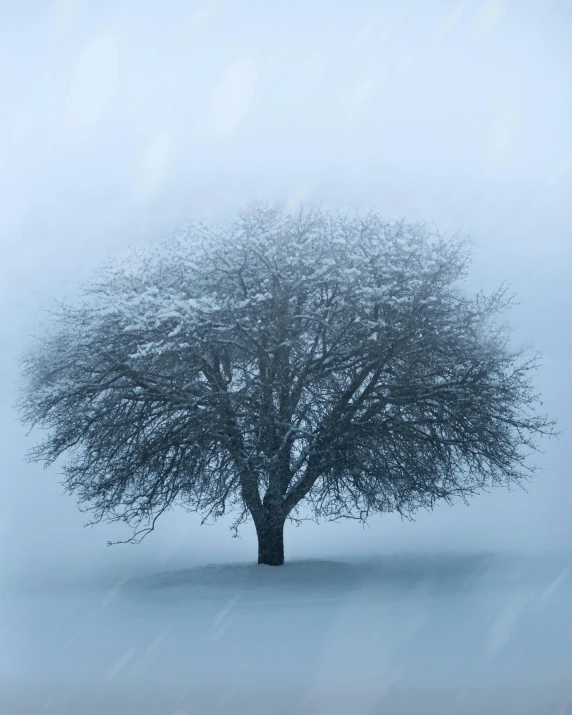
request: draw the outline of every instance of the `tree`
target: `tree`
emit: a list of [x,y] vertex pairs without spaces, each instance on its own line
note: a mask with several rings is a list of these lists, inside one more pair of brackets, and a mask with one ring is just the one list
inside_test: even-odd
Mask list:
[[466,296],[461,287],[471,259],[466,242],[430,231],[425,225],[383,221],[377,214],[347,215],[319,210],[293,213],[281,208],[251,207],[225,226],[196,226],[152,249],[135,251],[126,259],[109,264],[85,287],[77,304],[59,304],[52,320],[23,361],[26,385],[20,407],[23,421],[47,428],[47,435],[30,456],[49,465],[65,454],[64,486],[95,519],[123,520],[135,528],[131,540],[138,540],[154,528],[158,516],[178,503],[211,519],[235,511],[234,529],[251,516],[258,534],[258,563],[280,565],[284,560],[283,531],[287,518],[366,519],[373,513],[398,511],[405,518],[442,500],[451,503],[493,486],[520,483],[536,470],[527,458],[538,449],[535,439],[554,432],[553,423],[537,411],[539,401],[530,380],[539,360],[511,349],[507,330],[494,320],[512,302],[504,286],[491,295]]

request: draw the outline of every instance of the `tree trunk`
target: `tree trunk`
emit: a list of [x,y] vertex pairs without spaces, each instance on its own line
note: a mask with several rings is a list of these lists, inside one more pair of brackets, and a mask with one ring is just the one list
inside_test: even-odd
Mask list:
[[261,523],[256,524],[256,528],[258,539],[258,564],[262,564],[274,566],[279,566],[284,564],[284,520],[278,519],[265,518]]

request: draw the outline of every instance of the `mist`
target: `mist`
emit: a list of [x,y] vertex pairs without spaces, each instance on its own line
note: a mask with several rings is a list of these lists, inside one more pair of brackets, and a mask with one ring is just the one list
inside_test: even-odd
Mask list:
[[17,422],[14,407],[21,382],[18,362],[52,299],[70,295],[107,258],[170,235],[190,217],[217,221],[252,200],[379,210],[385,217],[430,221],[443,231],[471,236],[475,255],[467,288],[489,290],[508,280],[520,303],[507,315],[516,345],[541,351],[544,363],[536,378],[546,412],[559,420],[560,438],[543,444],[542,470],[525,490],[497,490],[474,499],[469,506],[440,507],[407,523],[395,515],[372,518],[367,529],[353,523],[286,526],[287,559],[334,559],[383,554],[506,553],[569,553],[572,539],[569,427],[572,419],[570,374],[572,289],[570,277],[572,216],[572,7],[566,0],[387,2],[290,1],[122,3],[61,0],[57,2],[4,3],[0,12],[0,211],[2,328],[0,342],[1,503],[2,582],[8,585],[112,579],[137,573],[252,560],[256,543],[252,524],[243,525],[239,539],[231,539],[230,520],[200,526],[200,516],[177,511],[165,515],[143,544],[107,547],[107,541],[129,537],[129,529],[104,524],[88,529],[72,497],[62,494],[57,468],[45,470],[24,460],[35,439]]

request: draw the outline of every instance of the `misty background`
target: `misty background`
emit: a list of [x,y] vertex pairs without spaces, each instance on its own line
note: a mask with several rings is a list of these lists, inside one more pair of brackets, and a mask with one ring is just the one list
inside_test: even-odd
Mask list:
[[90,2],[79,0],[7,2],[0,9],[0,285],[2,328],[0,332],[0,534],[3,581],[34,579],[40,574],[120,573],[161,564],[255,559],[254,527],[245,524],[240,539],[231,539],[230,520],[200,527],[200,517],[177,511],[164,516],[142,545],[107,547],[107,540],[129,537],[128,527],[100,525],[89,530],[72,497],[62,496],[56,470],[25,463],[24,456],[35,440],[16,422],[14,408],[20,383],[18,361],[52,297],[70,296],[105,258],[123,254],[129,245],[165,238],[189,218],[218,219],[251,200],[281,200],[292,205],[318,203],[345,208],[377,208],[385,217],[433,221],[443,231],[470,234],[476,251],[468,289],[492,289],[506,279],[521,301],[508,316],[517,346],[529,344],[543,353],[544,365],[536,379],[547,412],[559,420],[563,436],[546,444],[542,471],[525,491],[495,491],[451,508],[441,507],[409,524],[394,516],[373,517],[369,529],[353,523],[286,527],[286,559],[402,551],[566,551],[572,547],[571,408],[572,50],[572,4],[566,0],[398,1],[274,0],[183,2]]

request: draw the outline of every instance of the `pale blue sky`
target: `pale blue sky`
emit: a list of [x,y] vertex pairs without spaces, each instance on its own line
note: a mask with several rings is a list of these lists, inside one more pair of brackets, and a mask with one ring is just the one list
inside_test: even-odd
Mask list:
[[[507,278],[522,298],[512,317],[516,342],[531,342],[546,355],[546,367],[538,378],[548,406],[568,426],[571,422],[570,366],[572,138],[572,15],[570,2],[509,0],[367,2],[228,0],[200,2],[95,2],[62,0],[55,2],[4,2],[0,11],[0,211],[2,328],[0,385],[3,463],[0,526],[14,567],[86,557],[108,559],[106,526],[85,532],[72,500],[60,496],[56,473],[22,463],[23,450],[32,443],[13,419],[16,362],[38,311],[50,296],[73,290],[74,281],[108,255],[124,250],[127,244],[165,235],[191,215],[213,216],[251,199],[266,198],[377,207],[389,217],[407,216],[435,221],[444,229],[470,232],[477,247],[471,284],[490,287]],[[421,517],[415,526],[387,518],[365,533],[354,527],[305,527],[286,537],[300,554],[311,537],[314,550],[346,548],[446,546],[455,543],[476,548],[570,547],[572,538],[569,435],[546,447],[545,469],[527,494],[492,493],[464,506]],[[170,517],[141,554],[197,539],[196,518]],[[207,532],[210,546],[232,555],[238,549],[223,525]]]

